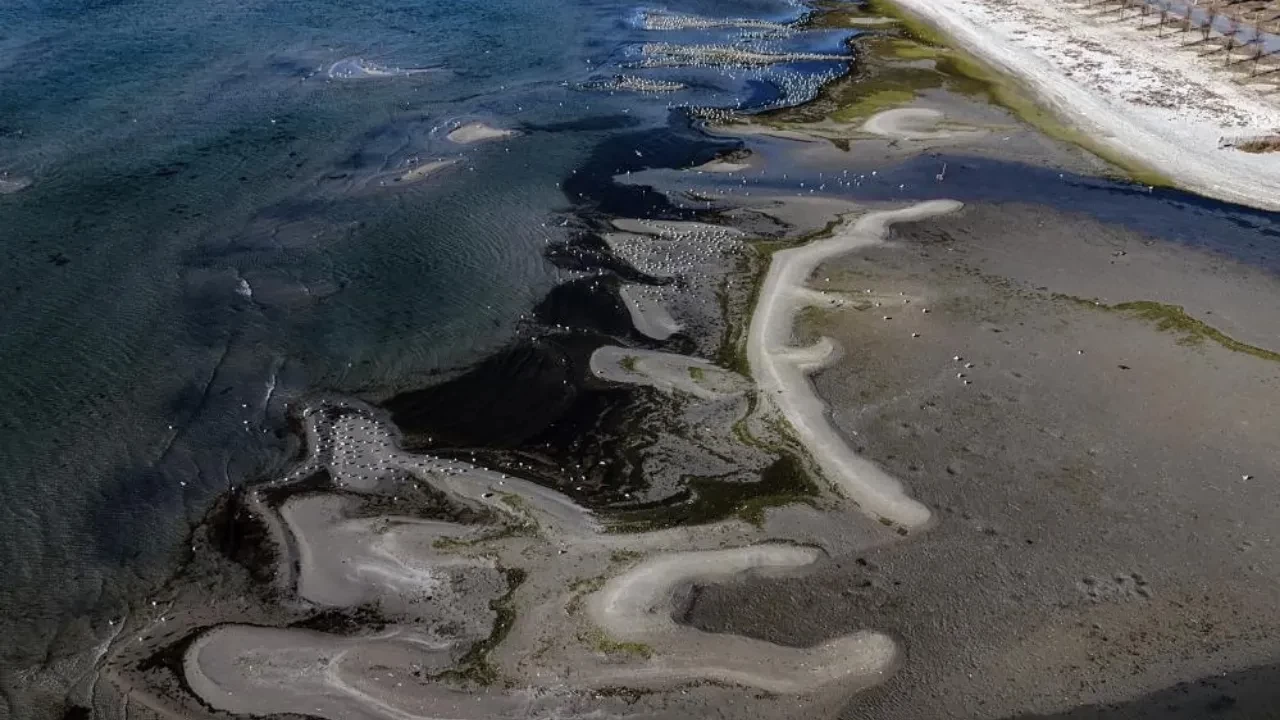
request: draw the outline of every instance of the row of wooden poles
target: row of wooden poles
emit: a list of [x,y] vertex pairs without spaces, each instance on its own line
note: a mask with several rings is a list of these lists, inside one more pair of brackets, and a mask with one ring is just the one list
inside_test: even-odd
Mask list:
[[[1230,66],[1250,63],[1249,77],[1280,72],[1280,66],[1261,70],[1262,59],[1280,55],[1280,41],[1277,37],[1277,30],[1280,26],[1280,7],[1275,3],[1256,0],[1212,0],[1208,2],[1175,3],[1143,0],[1086,0],[1090,7],[1117,6],[1097,13],[1099,17],[1115,13],[1121,21],[1130,13],[1146,22],[1140,29],[1155,29],[1160,37],[1168,30],[1189,34],[1194,30],[1200,39],[1185,43],[1189,45],[1216,43],[1219,47],[1201,55],[1207,56],[1223,51],[1225,65]],[[1243,51],[1245,56],[1232,58],[1235,50]]]

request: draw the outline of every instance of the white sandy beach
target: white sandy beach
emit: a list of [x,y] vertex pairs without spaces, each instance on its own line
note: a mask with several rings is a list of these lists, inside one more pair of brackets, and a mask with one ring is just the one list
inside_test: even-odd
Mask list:
[[1199,58],[1194,50],[1179,47],[1189,36],[1169,30],[1159,39],[1154,30],[1138,30],[1134,20],[1116,21],[1114,13],[1098,19],[1091,16],[1101,10],[1074,3],[1050,3],[1031,0],[894,0],[897,5],[950,37],[955,43],[1023,82],[1053,111],[1102,143],[1106,148],[1153,169],[1187,189],[1219,199],[1267,209],[1280,209],[1280,157],[1219,147],[1220,139],[1273,133],[1280,125],[1280,105],[1256,89],[1239,85],[1223,67],[1221,57]]

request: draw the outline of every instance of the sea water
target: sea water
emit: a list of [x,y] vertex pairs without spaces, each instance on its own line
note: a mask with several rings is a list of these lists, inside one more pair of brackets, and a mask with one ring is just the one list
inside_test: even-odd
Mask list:
[[[380,394],[427,383],[500,347],[518,333],[527,312],[563,275],[542,256],[547,243],[562,240],[573,212],[655,209],[662,201],[634,192],[601,197],[598,181],[621,167],[683,162],[699,149],[694,137],[666,132],[683,106],[737,107],[801,101],[844,63],[810,59],[768,67],[644,67],[645,42],[728,45],[811,55],[844,55],[846,32],[795,33],[731,26],[646,30],[647,11],[785,23],[804,9],[780,0],[685,0],[649,7],[616,0],[307,0],[20,0],[0,5],[0,177],[31,185],[0,197],[0,678],[10,687],[24,668],[81,652],[99,639],[113,618],[181,561],[184,537],[219,493],[279,468],[286,458],[287,404],[311,391]],[[463,146],[447,141],[449,129],[474,120],[519,131],[519,137]],[[619,76],[667,82],[666,93],[614,91]],[[422,162],[457,161],[417,183],[398,180]]]

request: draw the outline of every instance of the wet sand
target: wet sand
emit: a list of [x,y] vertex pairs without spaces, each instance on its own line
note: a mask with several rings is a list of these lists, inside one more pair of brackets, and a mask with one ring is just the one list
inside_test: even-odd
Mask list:
[[[856,307],[808,315],[797,342],[829,335],[848,350],[814,381],[842,434],[863,457],[901,479],[908,492],[937,513],[936,525],[900,544],[837,558],[824,573],[795,582],[708,589],[696,601],[690,620],[703,629],[749,633],[783,642],[808,642],[845,629],[852,618],[901,636],[911,658],[888,684],[854,697],[842,718],[1003,717],[1127,700],[1186,681],[1265,664],[1273,659],[1280,616],[1273,599],[1280,580],[1272,529],[1280,498],[1274,479],[1280,475],[1280,365],[1272,356],[1225,347],[1212,335],[1182,333],[1134,310],[1102,309],[1127,302],[1170,303],[1250,348],[1280,348],[1279,278],[1260,270],[1041,206],[970,206],[950,216],[895,226],[887,243],[828,261],[817,270],[834,292],[878,298]],[[1265,717],[1266,699],[1254,696],[1252,709],[1241,700],[1239,717]]]

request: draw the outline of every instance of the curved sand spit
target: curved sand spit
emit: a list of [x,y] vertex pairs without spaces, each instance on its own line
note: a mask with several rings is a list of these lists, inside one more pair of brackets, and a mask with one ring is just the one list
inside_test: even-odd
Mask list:
[[445,619],[459,627],[470,626],[467,633],[477,639],[486,635],[493,619],[488,603],[506,590],[506,584],[491,558],[477,558],[443,555],[434,548],[438,541],[464,541],[480,534],[479,529],[449,523],[405,517],[354,518],[345,516],[351,501],[335,495],[301,495],[288,499],[279,511],[296,542],[298,558],[297,595],[306,601],[326,607],[356,607],[374,603],[385,612],[408,616],[419,616],[428,602],[433,620]]
[[[836,638],[809,648],[793,648],[735,635],[708,633],[676,623],[672,618],[673,597],[679,585],[695,582],[723,582],[753,570],[788,570],[813,564],[823,556],[816,548],[777,544],[763,544],[740,548],[669,554],[646,560],[628,572],[612,579],[588,599],[589,615],[614,640],[643,642],[653,647],[653,657],[644,665],[619,671],[618,680],[658,680],[695,678],[760,688],[773,693],[801,693],[814,691],[839,680],[846,686],[866,686],[880,679],[893,666],[897,653],[893,640],[883,634],[864,631]],[[678,643],[678,652],[662,652],[666,643]]]
[[944,114],[937,110],[925,108],[895,108],[876,113],[866,120],[860,128],[865,132],[883,137],[906,140],[923,140],[960,139],[979,136],[985,134],[981,129],[963,130],[939,128],[939,124],[944,118]]
[[589,363],[592,373],[599,378],[616,382],[647,385],[666,392],[683,392],[704,399],[710,400],[746,392],[749,386],[747,379],[700,358],[648,350],[608,346],[603,346],[592,353]]
[[627,309],[636,330],[647,337],[661,341],[666,340],[682,329],[682,325],[673,317],[663,304],[650,295],[654,288],[635,285],[623,285],[619,288],[618,293]]
[[563,693],[528,690],[457,690],[431,678],[449,669],[454,659],[448,648],[400,630],[374,638],[351,638],[302,630],[229,625],[215,628],[198,637],[184,656],[184,674],[190,687],[212,707],[227,712],[254,716],[288,713],[345,720],[497,720],[537,717],[590,717],[581,713],[565,712]]
[[828,419],[825,407],[806,376],[824,365],[836,350],[835,342],[825,338],[810,348],[796,348],[792,343],[795,314],[804,307],[833,302],[831,297],[806,287],[809,277],[823,260],[881,242],[889,224],[923,219],[960,209],[960,202],[939,199],[897,210],[870,212],[839,226],[831,237],[775,253],[763,283],[750,327],[747,343],[748,361],[761,393],[782,413],[829,480],[866,511],[909,528],[921,527],[931,519],[929,509],[907,495],[901,483],[877,466],[854,453]]

